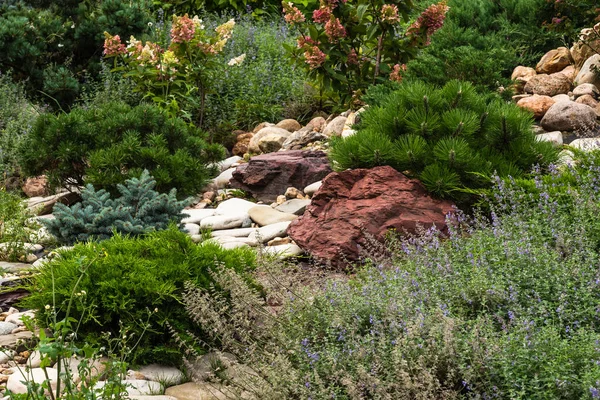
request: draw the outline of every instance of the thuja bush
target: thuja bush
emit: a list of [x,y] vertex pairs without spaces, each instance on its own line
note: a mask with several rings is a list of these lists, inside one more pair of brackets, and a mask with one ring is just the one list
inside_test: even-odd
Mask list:
[[[141,340],[126,361],[139,362],[177,363],[181,361],[181,351],[167,332],[166,321],[176,330],[183,333],[187,330],[201,336],[186,314],[181,299],[184,282],[189,281],[201,287],[207,288],[214,282],[209,272],[214,271],[234,270],[243,276],[254,265],[254,252],[249,249],[225,250],[218,245],[208,243],[201,245],[194,244],[189,236],[174,228],[155,232],[134,238],[118,234],[106,241],[77,244],[72,251],[61,252],[60,256],[50,262],[43,264],[28,286],[30,295],[22,305],[39,311],[39,322],[43,324],[46,305],[53,304],[60,320],[66,311],[66,307],[75,291],[86,296],[86,302],[71,302],[71,316],[79,321],[77,341],[103,346],[112,337],[126,334],[132,345]],[[203,326],[202,331],[212,330],[213,326]]]
[[100,57],[102,50],[103,32],[107,30],[128,37],[132,35],[139,36],[147,32],[150,19],[144,1],[134,2],[119,0],[97,1],[75,1],[55,2],[34,0],[27,1],[4,2],[0,7],[0,70],[13,70],[13,79],[25,82],[29,95],[44,99],[53,107],[65,109],[72,104],[85,84],[84,79],[86,75],[95,78],[100,70]]
[[164,193],[176,187],[179,196],[195,195],[204,185],[213,171],[206,164],[221,159],[223,154],[221,146],[207,144],[203,133],[177,118],[170,118],[156,106],[142,105],[134,107],[118,102],[112,102],[89,108],[77,108],[67,114],[41,116],[20,149],[20,163],[25,173],[35,176],[42,174],[48,175],[49,181],[53,186],[60,186],[93,184],[96,189],[104,189],[115,194],[117,185],[132,177],[138,177],[145,168],[156,179],[156,190]]
[[55,218],[43,222],[49,232],[61,242],[69,244],[91,240],[105,240],[111,237],[116,233],[127,234],[131,236],[137,236],[151,231],[167,229],[170,224],[175,224],[181,226],[181,220],[185,217],[181,210],[190,203],[191,199],[178,201],[176,197],[176,190],[172,189],[168,194],[160,194],[153,190],[156,183],[146,169],[138,179],[134,178],[127,180],[124,185],[118,184],[117,188],[121,196],[115,199],[111,199],[110,194],[104,190],[96,191],[90,183],[81,192],[82,201],[70,207],[60,203],[55,204],[53,211]]
[[[284,310],[275,318],[264,316],[264,301],[248,288],[239,290],[241,279],[226,277],[220,280],[235,292],[237,303],[253,306],[226,309],[239,316],[213,334],[224,350],[233,352],[240,362],[250,367],[249,374],[234,379],[245,390],[251,390],[260,398],[356,398],[573,399],[598,399],[600,388],[600,334],[597,299],[600,294],[598,271],[600,235],[599,211],[600,165],[597,157],[576,169],[560,170],[552,167],[548,176],[534,174],[535,194],[512,181],[496,178],[492,194],[494,201],[489,218],[477,213],[469,218],[458,212],[449,221],[449,233],[444,237],[433,228],[416,236],[390,240],[383,252],[364,255],[372,262],[348,282],[337,280],[327,284],[317,294],[280,288],[279,295],[286,299]],[[206,291],[189,288],[184,299],[196,321],[212,320],[222,312],[222,302],[210,297]],[[236,337],[231,327],[258,318],[263,324],[248,324],[244,334]],[[555,192],[558,185],[567,186],[559,193]]]
[[557,150],[549,143],[536,141],[531,129],[533,121],[531,115],[512,104],[499,101],[487,101],[486,97],[477,93],[469,82],[451,81],[440,89],[418,81],[404,84],[389,93],[380,89],[371,98],[371,106],[362,114],[358,132],[349,138],[332,140],[330,156],[335,169],[360,168],[388,165],[410,176],[420,179],[428,190],[436,196],[465,200],[465,192],[489,185],[492,174],[496,172],[501,176],[519,176],[527,173],[534,163],[544,167],[557,159]]
[[306,17],[292,2],[282,1],[285,18],[289,23],[299,27],[301,33],[296,47],[288,47],[294,59],[298,60],[309,70],[309,76],[314,80],[321,91],[334,92],[329,95],[337,96],[345,103],[350,103],[359,98],[369,84],[377,83],[388,79],[401,80],[405,63],[416,55],[417,50],[429,44],[431,35],[442,26],[448,9],[445,0],[430,6],[407,27],[400,22],[408,22],[408,13],[414,9],[412,1],[339,2],[338,0],[321,0],[317,9],[308,8],[312,13],[312,17]]

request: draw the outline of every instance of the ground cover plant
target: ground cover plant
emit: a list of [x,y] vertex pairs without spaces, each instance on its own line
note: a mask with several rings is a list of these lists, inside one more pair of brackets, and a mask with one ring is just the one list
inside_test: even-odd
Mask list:
[[132,177],[139,177],[143,170],[147,169],[157,182],[156,191],[167,192],[176,187],[179,196],[195,195],[205,184],[214,171],[206,165],[210,162],[219,160],[223,157],[222,146],[207,144],[202,132],[177,118],[171,118],[154,105],[142,105],[134,107],[116,101],[88,108],[79,107],[67,114],[47,114],[40,117],[21,147],[20,164],[25,174],[32,176],[47,174],[50,184],[54,187],[91,184],[98,190],[103,189],[115,194],[117,185]]
[[531,115],[515,106],[501,101],[488,101],[485,96],[478,94],[469,82],[450,81],[441,89],[418,81],[405,83],[390,90],[376,89],[370,97],[370,106],[361,116],[361,121],[356,134],[347,138],[332,141],[330,155],[335,169],[342,170],[349,168],[369,168],[382,165],[389,165],[410,176],[419,178],[430,192],[438,196],[452,198],[459,201],[465,199],[465,189],[476,189],[489,185],[491,176],[495,171],[501,176],[519,176],[528,172],[532,165],[539,163],[543,168],[557,159],[557,150],[549,143],[536,141],[531,130],[533,121]]
[[[433,229],[416,236],[390,240],[385,250],[367,256],[371,263],[348,282],[332,281],[316,294],[284,289],[279,293],[288,298],[279,316],[265,315],[262,299],[229,274],[218,280],[236,296],[237,307],[227,307],[227,312],[237,316],[214,332],[214,345],[235,354],[239,361],[255,370],[236,381],[240,391],[250,390],[261,398],[357,398],[570,399],[597,398],[600,389],[598,299],[600,295],[598,271],[600,234],[598,219],[599,168],[597,155],[577,169],[551,169],[550,175],[533,177],[534,191],[513,180],[497,178],[490,200],[491,219],[479,213],[470,218],[459,212],[453,217],[447,239]],[[213,321],[222,311],[223,302],[200,290],[189,287],[184,302],[195,321]],[[246,326],[245,335],[235,336],[241,326]],[[261,324],[245,324],[257,317]]]
[[[70,302],[70,312],[77,321],[79,339],[93,345],[108,346],[111,336],[127,335],[130,348],[139,341],[126,361],[131,362],[155,362],[176,364],[181,361],[181,351],[167,332],[166,320],[183,335],[187,329],[201,337],[206,326],[199,331],[193,327],[181,303],[184,282],[191,281],[198,286],[207,288],[214,282],[209,272],[232,269],[244,276],[254,265],[254,252],[249,249],[225,250],[218,245],[208,243],[198,246],[184,233],[174,228],[153,232],[137,237],[130,237],[118,234],[105,241],[76,244],[72,251],[63,252],[54,260],[43,265],[27,287],[32,294],[23,301],[23,306],[38,310],[38,323],[45,324],[44,311],[47,305],[54,307],[59,320],[63,318]],[[83,293],[86,302],[71,302],[73,292]]]
[[27,222],[32,216],[23,203],[21,197],[16,194],[0,188],[0,243],[2,244],[0,248],[0,260],[16,261],[21,259],[25,253],[23,247],[23,243],[29,243],[36,240],[36,232],[33,228],[38,224]]

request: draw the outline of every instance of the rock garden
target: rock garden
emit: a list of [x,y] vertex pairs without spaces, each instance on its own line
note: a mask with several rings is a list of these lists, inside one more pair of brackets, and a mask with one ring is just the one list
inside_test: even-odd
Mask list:
[[0,393],[0,399],[128,399],[153,400],[266,399],[600,399],[600,113],[600,10],[593,0],[515,0],[312,1],[279,3],[271,0],[191,1],[10,0],[0,5]]

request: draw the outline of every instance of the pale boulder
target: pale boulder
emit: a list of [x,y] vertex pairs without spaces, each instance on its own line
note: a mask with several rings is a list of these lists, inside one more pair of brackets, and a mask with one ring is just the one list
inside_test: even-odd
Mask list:
[[555,102],[551,97],[542,95],[535,95],[528,97],[522,99],[517,102],[517,106],[521,108],[526,110],[531,111],[536,119],[540,119],[544,116],[547,111]]

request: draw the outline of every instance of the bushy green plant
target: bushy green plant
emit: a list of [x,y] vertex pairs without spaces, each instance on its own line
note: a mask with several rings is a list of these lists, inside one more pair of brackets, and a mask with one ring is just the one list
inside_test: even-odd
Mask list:
[[149,15],[144,1],[131,2],[120,0],[95,1],[69,1],[64,4],[44,1],[20,2],[13,4],[0,5],[0,71],[12,70],[14,79],[26,82],[27,89],[32,96],[43,98],[53,107],[65,108],[71,105],[85,83],[83,80],[84,74],[95,78],[100,69],[99,59],[102,50],[103,32],[108,31],[128,37],[132,35],[140,36],[148,30]]
[[[282,20],[256,20],[246,17],[236,23],[233,33],[234,39],[229,41],[219,56],[220,63],[226,67],[222,74],[218,74],[213,81],[214,91],[207,96],[206,128],[217,133],[225,132],[229,133],[235,129],[249,130],[261,122],[268,121],[275,122],[285,118],[303,119],[312,113],[314,100],[306,88],[306,77],[304,71],[291,63],[283,46],[285,44],[293,44],[295,40],[294,33]],[[209,24],[217,24],[222,20],[213,21],[216,16],[207,16],[203,19]]]
[[160,194],[153,190],[156,183],[146,170],[141,175],[139,179],[133,178],[126,180],[124,185],[118,184],[117,188],[121,195],[118,199],[111,199],[109,193],[104,190],[96,191],[90,183],[81,192],[82,201],[70,207],[60,203],[55,204],[53,211],[55,218],[43,221],[49,232],[61,242],[69,244],[91,240],[105,240],[117,233],[135,236],[152,231],[167,229],[171,223],[181,225],[181,221],[184,216],[182,209],[189,204],[191,199],[178,201],[176,197],[176,190],[172,189],[169,194]]
[[30,243],[36,236],[36,232],[31,228],[35,228],[37,224],[31,224],[26,221],[33,216],[28,210],[21,197],[14,193],[8,192],[4,189],[0,189],[0,241],[5,247],[0,248],[0,260],[18,261],[21,256],[25,254],[23,250],[23,243]]
[[[229,376],[243,388],[264,399],[324,398],[523,399],[595,399],[600,397],[598,298],[600,291],[598,270],[600,237],[599,206],[600,169],[597,155],[576,168],[561,169],[552,167],[549,175],[534,174],[535,193],[510,180],[496,179],[491,195],[494,201],[489,218],[481,214],[468,217],[458,211],[450,221],[447,237],[432,228],[415,236],[390,240],[384,251],[364,255],[370,264],[348,281],[334,280],[317,293],[289,292],[287,285],[274,293],[287,299],[284,309],[276,318],[262,317],[265,305],[258,296],[247,289],[236,289],[236,304],[252,305],[253,312],[239,306],[226,309],[238,316],[214,333],[222,350],[232,352],[251,370],[242,377]],[[190,290],[185,300],[196,320],[213,319],[222,311],[222,302],[210,298],[205,290]],[[230,327],[243,325],[245,320],[248,327],[243,336],[236,337]],[[254,318],[260,319],[264,324],[247,324]],[[233,280],[224,276],[224,286]]]
[[171,119],[156,106],[146,105],[132,107],[120,102],[112,102],[85,109],[80,106],[67,114],[41,116],[20,149],[20,162],[25,173],[31,176],[47,174],[51,184],[57,186],[93,184],[95,188],[116,193],[116,185],[123,182],[128,178],[139,176],[146,168],[157,182],[156,190],[164,193],[176,187],[179,196],[194,195],[204,186],[212,171],[206,164],[223,158],[222,148],[218,145],[210,145],[205,142],[203,134],[180,119]]
[[300,61],[321,91],[325,91],[345,104],[350,104],[361,96],[368,85],[391,79],[400,81],[404,63],[415,57],[417,50],[429,44],[431,35],[443,25],[448,8],[445,0],[431,5],[408,27],[401,25],[401,20],[407,23],[409,14],[414,8],[412,1],[377,1],[341,2],[330,0],[322,0],[316,9],[309,9],[312,14],[311,22],[292,2],[282,1],[286,21],[299,27],[300,33],[297,46],[287,46],[293,58]]
[[[496,90],[501,86],[508,87],[512,70],[518,65],[535,65],[541,56],[551,48],[563,45],[561,34],[542,28],[549,2],[542,0],[503,0],[497,1],[473,0],[449,0],[450,9],[444,26],[433,35],[431,45],[424,49],[418,57],[407,64],[406,77],[420,79],[433,84],[442,85],[453,79],[469,80],[481,91],[488,90]],[[424,8],[428,3],[422,0],[419,6]]]
[[[28,287],[31,295],[23,301],[23,306],[38,310],[39,323],[44,324],[43,313],[47,304],[55,304],[58,320],[62,319],[74,291],[85,293],[86,303],[71,302],[71,314],[77,319],[82,316],[79,325],[77,342],[104,345],[108,336],[125,335],[140,343],[126,360],[134,362],[180,363],[181,353],[165,326],[166,320],[178,331],[184,333],[187,329],[201,337],[204,331],[212,330],[212,325],[195,329],[185,312],[181,300],[184,282],[189,281],[207,289],[213,282],[209,272],[231,269],[243,275],[254,263],[254,252],[250,249],[225,250],[217,244],[195,244],[188,235],[174,228],[166,230],[153,232],[134,238],[118,234],[108,240],[75,245],[73,250],[64,252],[56,259],[43,265]],[[91,263],[82,273],[82,263]],[[147,326],[148,312],[152,315]]]
[[7,180],[13,179],[19,176],[20,170],[18,163],[17,151],[21,143],[30,130],[37,117],[42,110],[38,110],[26,99],[23,85],[13,83],[10,75],[0,75],[0,92],[2,95],[0,98],[0,170],[3,174],[0,178],[0,186],[4,186]]
[[410,176],[418,178],[433,195],[461,200],[466,199],[460,189],[474,189],[489,185],[491,176],[495,172],[502,176],[516,177],[525,173],[535,164],[546,166],[557,159],[557,150],[549,143],[536,141],[531,129],[533,121],[531,115],[512,104],[497,100],[488,102],[485,96],[478,94],[469,82],[451,81],[440,89],[418,81],[404,84],[390,93],[377,89],[381,96],[371,96],[371,106],[361,116],[361,122],[355,135],[345,139],[339,138],[332,142],[330,155],[335,169],[342,170],[349,168],[369,168],[386,164]]

